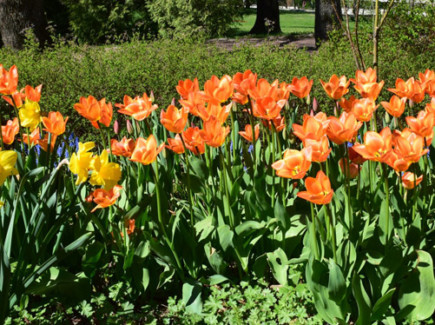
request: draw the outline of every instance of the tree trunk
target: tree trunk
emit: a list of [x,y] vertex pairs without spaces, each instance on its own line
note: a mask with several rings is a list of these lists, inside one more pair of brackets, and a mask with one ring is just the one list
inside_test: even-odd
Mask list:
[[49,40],[49,34],[47,30],[47,23],[43,8],[43,0],[0,0],[0,32],[4,46],[16,49],[21,49],[23,46],[26,34],[26,33],[31,28],[35,36],[41,47]]
[[342,21],[342,14],[341,9],[340,0],[316,0],[315,17],[315,34],[316,44],[319,44],[320,42],[328,39],[328,33],[335,28],[337,29],[341,27],[337,15],[337,13]]
[[268,34],[279,33],[281,32],[279,16],[279,7],[278,0],[257,0],[257,12],[256,21],[253,27],[250,32],[250,34]]

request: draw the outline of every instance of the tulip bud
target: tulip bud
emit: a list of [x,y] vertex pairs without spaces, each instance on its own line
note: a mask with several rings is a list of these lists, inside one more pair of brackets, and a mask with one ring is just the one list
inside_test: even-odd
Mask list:
[[310,105],[310,96],[308,93],[308,96],[306,98],[306,104],[309,105]]
[[386,111],[385,114],[385,121],[387,124],[390,123],[390,117],[388,113]]
[[314,117],[315,113],[314,115],[314,111],[313,108],[310,112],[310,116],[313,117]]
[[154,102],[155,99],[153,91],[150,92],[150,97],[149,97],[152,103],[153,102]]
[[315,97],[313,99],[313,111],[316,112],[318,108],[318,103]]
[[175,98],[173,98],[171,102],[171,105],[174,106],[176,105]]
[[119,134],[119,124],[117,120],[116,119],[113,126],[114,132],[115,134]]
[[132,125],[130,121],[131,120],[127,120],[127,131],[130,135],[133,131],[132,129]]
[[409,107],[412,108],[413,108],[414,104],[414,101],[410,99],[409,100]]

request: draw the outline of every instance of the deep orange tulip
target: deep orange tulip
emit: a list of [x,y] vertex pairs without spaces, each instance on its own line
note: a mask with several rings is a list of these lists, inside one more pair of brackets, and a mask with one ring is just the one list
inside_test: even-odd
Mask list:
[[302,99],[303,98],[307,97],[310,93],[313,84],[313,80],[308,80],[306,76],[303,76],[303,77],[299,79],[296,77],[293,78],[291,84],[288,85],[288,88],[291,93],[297,97]]
[[116,107],[120,108],[118,112],[126,115],[131,116],[136,120],[141,121],[148,117],[153,111],[157,109],[158,105],[153,105],[153,99],[145,93],[144,92],[142,97],[137,96],[133,99],[125,94],[123,101],[123,104],[115,104]]
[[347,158],[341,158],[339,161],[339,165],[341,170],[344,175],[345,172],[344,167],[344,163],[346,163],[347,177],[352,179],[357,177],[359,173],[361,167],[358,164],[350,162],[352,163],[349,164],[349,160],[348,162]]
[[272,120],[279,116],[282,109],[287,102],[284,100],[275,101],[272,97],[262,97],[257,100],[252,102],[252,106],[254,116],[267,120]]
[[353,146],[352,146],[348,148],[349,154],[349,159],[352,161],[350,162],[360,165],[364,163],[367,160],[358,153],[354,150]]
[[368,98],[374,101],[377,99],[384,85],[384,81],[379,82],[381,83],[375,83],[377,82],[371,83],[359,83],[355,84],[354,88],[360,93],[363,98]]
[[136,143],[134,139],[128,139],[124,136],[121,141],[117,141],[116,139],[111,139],[111,151],[113,155],[127,157],[131,157],[136,145]]
[[419,161],[421,156],[422,156],[428,152],[428,149],[424,149],[424,138],[417,134],[406,128],[401,132],[397,130],[394,132],[394,136],[393,140],[394,144],[394,151],[404,158],[406,160],[414,163]]
[[376,83],[377,81],[377,77],[376,70],[369,67],[365,72],[361,70],[357,70],[356,73],[356,78],[354,79],[350,79],[350,81],[356,84],[363,84]]
[[251,70],[247,70],[243,73],[239,73],[241,72],[236,73],[233,77],[233,84],[235,92],[233,96],[233,101],[242,105],[246,104],[248,102],[248,98],[249,90],[254,89],[257,81],[257,74],[253,74]]
[[281,132],[285,127],[285,117],[280,115],[274,119],[270,121],[266,120],[262,120],[262,124],[270,130],[274,127],[276,132]]
[[[39,139],[37,143],[41,148],[42,149],[47,152],[49,139],[49,135],[50,134],[46,133],[43,139]],[[57,137],[58,136],[54,134],[51,136],[50,145],[50,151],[53,152],[55,144]]]
[[435,79],[431,80],[430,80],[424,83],[423,86],[424,90],[430,97],[435,98]]
[[141,137],[137,139],[135,148],[131,156],[130,160],[141,163],[144,165],[147,165],[152,163],[157,159],[157,155],[160,153],[164,146],[164,143],[157,147],[157,141],[152,133],[147,139],[141,138]]
[[407,172],[402,175],[402,183],[404,188],[408,190],[410,190],[412,189],[419,184],[420,184],[423,179],[423,175],[420,176],[416,178],[416,176],[415,174],[410,172]]
[[334,74],[330,79],[329,82],[325,82],[321,80],[320,81],[325,91],[331,99],[337,100],[339,99],[349,91],[348,88],[350,83],[345,76],[341,76],[339,79],[338,76]]
[[339,118],[333,117],[329,117],[330,122],[327,129],[327,135],[330,140],[339,145],[345,142],[351,142],[356,135],[358,131],[362,125],[362,122],[358,122],[355,117],[354,113],[349,113],[343,112]]
[[[246,124],[248,125],[245,125],[245,131],[239,131],[239,134],[245,139],[250,142],[253,142],[253,136],[252,127],[250,124]],[[259,129],[260,125],[258,124],[254,126],[255,134],[255,140],[257,140],[259,136],[260,128]]]
[[196,155],[204,154],[205,150],[205,143],[203,138],[202,138],[200,129],[197,127],[188,127],[182,134],[182,135],[186,148]]
[[113,111],[111,103],[106,103],[105,98],[104,98],[99,101],[94,97],[90,95],[88,98],[82,97],[80,98],[79,103],[74,104],[74,109],[81,115],[90,121],[95,128],[99,129],[99,122],[107,127],[110,125],[112,119]]
[[188,94],[188,98],[187,99],[183,99],[179,101],[182,106],[188,108],[189,111],[192,115],[199,116],[199,111],[203,109],[205,109],[206,102],[202,93],[198,91],[199,92],[192,92]]
[[279,82],[280,81],[276,80],[271,84],[265,79],[264,80],[263,78],[258,80],[256,86],[248,90],[249,95],[252,99],[257,100],[261,98],[268,97],[275,99],[275,101],[278,101],[278,92]]
[[167,139],[168,143],[169,144],[164,146],[177,154],[181,154],[185,152],[185,149],[181,138],[179,134],[176,134],[175,138],[169,138]]
[[196,77],[193,81],[189,79],[179,81],[177,86],[176,87],[177,92],[178,92],[183,99],[187,99],[190,93],[199,91],[199,85],[198,80]]
[[307,147],[309,148],[304,148],[300,151],[292,149],[288,149],[284,152],[284,156],[282,160],[279,160],[272,164],[272,168],[276,170],[277,176],[286,178],[297,179],[302,179],[311,166],[312,156],[312,147]]
[[391,97],[389,102],[383,101],[382,100],[381,104],[387,112],[391,115],[395,117],[400,117],[403,113],[405,109],[406,99],[407,98],[399,98],[398,96],[394,95]]
[[372,99],[366,98],[362,98],[364,99],[358,99],[354,101],[352,111],[358,121],[363,122],[367,122],[371,119],[374,112],[378,107],[380,105],[375,105],[375,103]]
[[114,204],[120,196],[122,188],[123,187],[119,185],[115,185],[112,189],[108,190],[109,191],[99,188],[101,189],[96,189],[90,196],[92,199],[97,205],[91,212],[93,212],[97,210],[97,209],[104,208],[108,207]]
[[[126,228],[127,235],[129,236],[134,233],[135,227],[135,219],[128,219],[124,221],[124,224]],[[124,235],[124,234],[122,230],[120,233],[120,234],[123,239]]]
[[364,134],[364,144],[356,143],[353,147],[354,150],[366,159],[374,161],[382,162],[384,157],[388,152],[392,150],[392,143],[393,137],[390,130],[387,126],[379,133],[373,131],[369,131]]
[[276,101],[283,100],[287,101],[290,95],[290,91],[288,88],[288,84],[284,82],[281,82],[278,87],[277,90],[277,94],[275,98]]
[[431,99],[431,102],[426,105],[425,111],[428,113],[434,113],[435,115],[435,97]]
[[230,130],[229,126],[225,127],[221,124],[219,120],[212,115],[209,120],[205,121],[203,125],[203,130],[201,130],[201,135],[204,140],[206,144],[212,147],[220,147],[225,141],[226,136],[229,134]]
[[419,73],[419,78],[422,84],[428,81],[435,80],[435,72],[434,70],[426,69],[427,70],[423,73]]
[[233,88],[232,79],[229,75],[224,75],[220,80],[217,76],[213,75],[211,79],[206,81],[204,85],[204,90],[203,95],[205,100],[209,103],[215,105],[221,104],[227,100],[231,97],[233,93]]
[[303,124],[302,126],[298,124],[293,124],[293,133],[302,141],[308,138],[315,140],[320,140],[326,133],[325,129],[330,122],[323,123],[316,118],[309,115],[305,114],[303,118]]
[[13,143],[15,139],[15,137],[19,132],[19,127],[18,118],[14,118],[13,120],[8,120],[5,126],[1,126],[1,134],[3,141],[4,144],[9,145]]
[[188,114],[188,109],[184,107],[179,109],[173,105],[169,105],[166,111],[162,110],[161,109],[160,120],[163,126],[169,131],[175,133],[181,133],[184,129],[187,122]]
[[23,104],[23,103],[26,99],[35,102],[39,102],[41,96],[42,84],[34,88],[29,85],[28,85],[19,92],[16,92],[12,94],[12,98],[8,96],[3,96],[3,100],[4,98],[10,105],[15,106],[19,109]]
[[68,116],[64,119],[61,113],[59,112],[49,112],[48,117],[42,117],[42,121],[45,127],[44,131],[49,132],[53,134],[58,136],[64,133],[65,131],[66,124],[68,120]]
[[397,172],[402,172],[408,170],[408,169],[412,162],[408,160],[404,159],[404,158],[401,154],[396,151],[392,150],[393,151],[390,151],[384,156],[383,161],[385,163],[395,170]]
[[322,162],[326,161],[331,151],[331,148],[329,148],[329,142],[327,137],[325,134],[320,140],[316,140],[308,138],[304,140],[303,144],[305,148],[311,147],[312,149],[312,161],[315,162]]
[[227,105],[222,106],[221,104],[215,105],[209,104],[205,107],[198,107],[198,115],[203,121],[207,121],[212,116],[213,116],[218,120],[219,120],[221,124],[225,123],[231,111],[232,106],[232,102]]
[[312,203],[322,205],[330,203],[332,199],[334,191],[332,190],[329,178],[322,172],[324,171],[319,171],[315,177],[317,178],[309,177],[305,180],[305,184],[307,191],[302,191],[297,193],[297,196]]
[[5,95],[11,95],[15,93],[17,88],[18,82],[18,73],[17,68],[14,64],[9,70],[9,71],[4,68],[0,63],[0,94]]
[[357,99],[352,95],[351,96],[347,101],[344,97],[340,99],[339,104],[342,109],[346,112],[348,113],[351,112],[354,104]]
[[37,145],[40,139],[40,135],[39,128],[37,128],[29,135],[25,133],[23,135],[23,142],[30,146],[35,145]]
[[407,80],[406,82],[400,78],[396,79],[395,88],[389,88],[388,90],[393,93],[402,98],[405,97],[411,100],[416,103],[420,103],[424,99],[425,93],[424,89],[420,81],[416,80],[412,77]]
[[410,129],[415,133],[427,139],[426,141],[433,136],[433,128],[435,125],[435,113],[423,111],[420,111],[416,117],[410,116],[406,117],[406,121]]

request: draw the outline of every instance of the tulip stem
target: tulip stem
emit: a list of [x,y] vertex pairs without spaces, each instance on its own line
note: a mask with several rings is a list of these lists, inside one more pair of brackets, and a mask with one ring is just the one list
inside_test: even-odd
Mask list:
[[333,258],[336,263],[337,263],[336,243],[336,236],[335,221],[333,218],[330,208],[330,203],[325,205],[326,212],[330,223],[331,235],[332,236],[331,241],[333,254]]
[[174,248],[173,244],[167,234],[163,220],[162,212],[161,208],[160,191],[160,185],[159,178],[158,163],[156,158],[155,163],[155,186],[156,192],[157,206],[158,218],[164,237],[164,238],[172,252],[178,268],[178,273],[182,280],[184,280],[184,276],[182,270],[182,266],[180,262],[179,258]]
[[0,115],[0,144],[2,152],[4,150],[3,135],[1,128],[2,125],[3,127],[3,120],[1,114]]
[[345,175],[347,194],[347,204],[349,219],[349,227],[352,233],[354,223],[352,210],[351,203],[350,179],[350,164],[349,153],[349,149],[346,142],[344,144],[344,148],[346,160],[344,164],[345,168]]
[[[273,183],[272,185],[271,204],[272,208],[274,208],[275,194],[275,173],[272,168],[272,179]],[[275,129],[276,128],[272,127],[272,163],[276,162],[275,161],[275,136],[276,134]],[[272,123],[273,125],[273,122],[269,122]]]
[[390,210],[389,203],[390,205],[389,190],[388,175],[388,171],[386,167],[386,165],[381,163],[383,168],[384,180],[384,188],[386,197],[387,211],[387,217],[385,222],[386,238],[386,242],[390,241],[389,240],[390,230]]
[[193,207],[193,199],[191,186],[190,167],[190,163],[186,146],[185,145],[184,141],[182,138],[183,145],[185,149],[185,157],[187,168],[187,178],[188,184],[189,198],[190,216],[191,226],[194,227]]
[[311,209],[311,218],[312,220],[310,230],[312,243],[313,247],[314,255],[317,261],[318,259],[319,261],[319,255],[320,257],[319,250],[316,235],[315,212],[314,214],[314,204],[312,203],[310,203]]

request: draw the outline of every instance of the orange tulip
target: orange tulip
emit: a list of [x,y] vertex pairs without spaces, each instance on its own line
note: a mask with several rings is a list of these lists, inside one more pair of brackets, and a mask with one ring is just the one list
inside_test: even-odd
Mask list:
[[169,138],[167,139],[168,143],[169,144],[164,146],[177,154],[181,154],[185,152],[185,149],[181,138],[179,134],[176,134],[175,138]]
[[351,96],[347,101],[344,97],[340,99],[339,104],[342,109],[346,112],[348,113],[351,112],[354,104],[357,99],[352,95]]
[[250,97],[255,100],[266,97],[270,97],[276,100],[277,102],[278,94],[278,80],[276,80],[271,84],[265,79],[261,78],[263,79],[259,79],[255,87],[250,88],[248,91]]
[[351,142],[356,135],[358,131],[362,125],[362,122],[358,122],[355,117],[354,113],[349,113],[343,112],[339,118],[333,117],[329,117],[330,122],[326,131],[329,139],[335,143],[339,145],[345,142]]
[[236,73],[233,77],[233,86],[236,91],[233,96],[233,101],[234,101],[242,105],[246,104],[248,101],[248,97],[249,91],[255,87],[257,80],[257,74],[253,74],[251,70],[247,70],[243,73],[239,73],[241,72]]
[[400,99],[400,98],[394,95],[390,98],[390,102],[382,101],[381,104],[389,114],[395,117],[400,117],[403,113],[405,109],[406,99],[407,98],[404,98]]
[[182,106],[188,108],[189,111],[192,115],[199,116],[199,112],[201,109],[205,109],[205,106],[206,102],[201,92],[197,91],[198,92],[193,92],[189,93],[187,99],[183,99],[179,101]]
[[326,161],[331,151],[331,148],[329,148],[329,142],[327,136],[325,135],[319,140],[318,140],[307,138],[304,140],[303,144],[305,148],[311,147],[312,149],[312,161],[315,162],[322,162]]
[[392,150],[392,143],[393,137],[390,130],[387,126],[379,133],[373,131],[369,131],[364,134],[364,144],[356,143],[353,147],[354,150],[366,159],[374,161],[378,161],[382,162],[384,157],[388,152]]
[[419,73],[419,78],[422,84],[428,81],[435,80],[435,72],[434,70],[426,69],[427,70],[423,73]]
[[11,95],[16,92],[17,87],[18,83],[18,73],[17,68],[14,64],[9,70],[9,71],[4,68],[0,63],[0,94],[7,95]]
[[345,172],[344,167],[344,163],[346,163],[347,177],[352,179],[357,177],[359,173],[361,167],[358,164],[354,163],[350,163],[349,165],[349,161],[346,159],[348,158],[341,158],[339,161],[339,165],[341,170],[344,175]]
[[434,98],[435,96],[435,79],[431,80],[430,80],[424,83],[422,86],[423,87],[425,92],[431,97]]
[[310,93],[313,84],[313,80],[308,81],[307,77],[303,76],[300,80],[296,77],[293,78],[291,84],[288,85],[288,90],[294,95],[301,99],[307,97]]
[[305,184],[307,191],[302,191],[297,193],[297,196],[312,203],[322,205],[330,203],[332,199],[334,191],[332,190],[329,178],[322,172],[324,171],[319,171],[315,177],[317,178],[309,177],[305,180]]
[[293,133],[302,141],[308,138],[315,140],[320,140],[326,133],[325,129],[329,123],[328,121],[324,122],[323,123],[316,118],[309,115],[305,114],[303,118],[303,124],[302,126],[298,124],[293,123]]
[[337,100],[339,99],[349,91],[348,89],[350,82],[351,81],[347,81],[346,77],[342,75],[339,79],[335,74],[330,78],[329,82],[325,82],[321,80],[320,81],[325,91],[331,99]]
[[[41,148],[42,149],[47,152],[48,145],[49,139],[49,135],[50,134],[46,133],[43,139],[39,139],[37,143]],[[58,136],[54,134],[51,136],[50,147],[50,151],[52,152],[54,148],[57,137]]]
[[203,130],[201,130],[201,135],[204,140],[206,144],[212,147],[220,147],[225,141],[226,136],[229,134],[230,130],[229,126],[225,127],[221,125],[220,121],[213,116],[211,116],[209,120],[205,121],[203,126]]
[[37,128],[29,135],[25,133],[23,135],[23,142],[30,146],[33,145],[37,145],[40,139],[40,135],[39,128]]
[[405,159],[404,158],[401,154],[393,150],[384,155],[383,162],[390,166],[392,168],[397,172],[402,172],[407,170],[411,164],[411,162]]
[[[245,139],[250,142],[253,142],[253,136],[252,127],[250,124],[246,124],[248,125],[245,125],[245,131],[239,131],[239,134]],[[258,124],[254,126],[255,134],[255,140],[257,140],[259,136],[260,128],[259,129],[260,125]]]
[[266,120],[262,120],[262,124],[270,130],[272,130],[272,127],[274,127],[276,132],[281,132],[285,127],[285,117],[280,115],[279,114],[276,118],[270,121]]
[[415,174],[410,172],[407,172],[402,175],[402,183],[404,188],[408,190],[410,190],[412,189],[419,184],[420,184],[423,178],[423,175],[420,176],[416,178],[416,176]]
[[410,116],[406,117],[406,121],[410,129],[415,133],[427,139],[425,140],[427,141],[433,137],[433,128],[435,125],[435,113],[423,111],[420,111],[416,117]]
[[254,116],[267,120],[272,120],[279,116],[282,109],[287,102],[284,100],[275,101],[272,97],[262,97],[257,100],[252,102],[252,106]]
[[23,105],[23,101],[28,100],[35,102],[39,102],[40,100],[41,95],[42,85],[40,85],[35,88],[34,88],[29,85],[22,89],[21,90],[20,92],[16,92],[12,94],[12,98],[8,96],[3,96],[3,100],[4,98],[10,105],[15,106],[19,108]]
[[157,109],[158,106],[152,104],[153,100],[144,92],[142,97],[137,96],[133,99],[125,94],[123,101],[123,104],[115,104],[116,107],[120,108],[118,112],[126,115],[131,116],[136,120],[141,121],[148,117],[153,111]]
[[428,149],[424,149],[424,138],[417,134],[412,132],[411,130],[406,128],[401,132],[396,130],[394,134],[394,139],[393,137],[394,145],[394,151],[396,152],[406,160],[414,163],[419,161],[421,156],[422,156],[428,152]]
[[384,85],[384,81],[379,82],[381,83],[375,83],[377,82],[371,83],[357,83],[354,87],[361,95],[364,98],[368,98],[374,101],[377,99]]
[[128,139],[125,137],[120,141],[115,140],[117,139],[111,139],[111,148],[112,154],[117,155],[115,156],[131,157],[136,145],[136,143],[134,139]]
[[350,81],[356,84],[363,84],[376,83],[377,81],[377,77],[376,70],[369,67],[366,71],[366,72],[361,71],[363,70],[357,70],[356,73],[356,78],[354,79],[350,79]]
[[309,148],[304,148],[300,151],[291,149],[287,149],[284,153],[283,159],[277,161],[272,164],[272,168],[276,170],[277,176],[286,178],[297,179],[302,179],[311,166],[312,156],[312,147],[307,147]]
[[220,80],[217,76],[213,75],[211,79],[206,81],[204,85],[204,90],[203,95],[205,100],[210,104],[217,105],[227,100],[231,97],[233,93],[233,88],[232,79],[229,75],[224,75]]
[[67,116],[65,120],[60,112],[49,112],[48,117],[44,117],[43,116],[42,121],[45,127],[44,131],[49,132],[57,136],[63,134],[65,131],[66,124],[68,120]]
[[196,155],[204,154],[205,150],[205,143],[203,138],[202,138],[200,129],[197,127],[188,127],[182,134],[183,139],[186,147],[188,149]]
[[13,120],[8,120],[6,125],[5,126],[1,126],[1,135],[3,140],[3,144],[9,145],[13,143],[15,139],[15,137],[19,132],[19,127],[18,118],[14,118]]
[[[135,227],[135,219],[128,219],[124,221],[124,224],[127,229],[126,230],[128,236],[129,236],[134,233]],[[120,234],[123,239],[124,235],[124,234],[121,230]]]
[[161,110],[160,119],[163,126],[169,131],[175,133],[181,133],[184,129],[187,122],[188,114],[188,109],[182,107],[181,109],[177,109],[173,104],[167,107],[167,111]]
[[227,104],[229,105],[221,106],[220,104],[216,105],[209,104],[205,107],[198,107],[198,115],[203,121],[207,121],[211,116],[213,116],[218,120],[219,120],[221,124],[225,123],[231,111],[232,105],[232,103]]
[[178,92],[183,99],[187,99],[190,93],[199,91],[199,87],[198,80],[196,77],[193,81],[189,79],[179,81],[177,86],[176,87],[177,92]]
[[287,101],[289,97],[290,93],[290,91],[288,88],[288,84],[284,82],[281,82],[278,87],[277,90],[277,94],[275,98],[274,98],[276,101],[283,100]]
[[108,190],[109,191],[102,189],[96,189],[89,197],[98,205],[90,212],[93,212],[97,210],[97,209],[104,208],[108,207],[114,204],[120,196],[120,192],[122,188],[123,187],[119,185],[115,185],[112,189]]
[[107,127],[110,125],[112,117],[113,111],[111,103],[106,104],[105,97],[99,101],[94,97],[90,95],[88,98],[82,97],[80,98],[79,103],[74,104],[74,109],[81,115],[90,121],[95,128],[99,129],[99,122]]
[[368,98],[362,98],[364,99],[355,100],[353,104],[352,112],[355,116],[358,121],[363,122],[369,122],[374,112],[378,107],[380,105],[375,105],[375,103],[372,99]]
[[399,78],[396,79],[395,88],[389,88],[388,90],[393,93],[402,98],[405,97],[412,100],[413,102],[417,103],[421,102],[424,98],[425,93],[421,83],[417,79],[417,81],[413,78],[408,79],[406,82]]
[[350,162],[360,165],[364,163],[367,160],[358,153],[354,150],[353,146],[352,146],[348,148],[349,154],[349,159],[352,161]]
[[152,163],[157,159],[157,155],[160,153],[164,146],[164,143],[157,147],[157,141],[152,133],[146,140],[141,137],[137,139],[135,148],[131,156],[130,160],[141,163],[144,165],[147,165]]
[[428,113],[434,113],[435,115],[435,97],[431,99],[431,102],[426,105],[425,111]]

